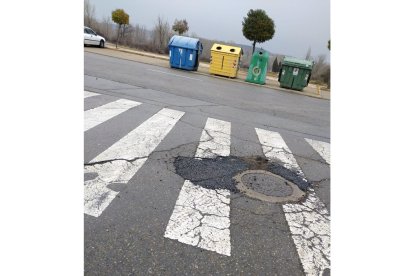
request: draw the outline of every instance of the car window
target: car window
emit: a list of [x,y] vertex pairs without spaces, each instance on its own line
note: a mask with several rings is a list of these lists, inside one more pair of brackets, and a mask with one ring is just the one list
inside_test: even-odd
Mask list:
[[85,27],[84,29],[84,33],[88,34],[89,33],[87,29]]
[[85,29],[86,33],[93,35],[97,35],[96,34],[92,29],[86,28]]

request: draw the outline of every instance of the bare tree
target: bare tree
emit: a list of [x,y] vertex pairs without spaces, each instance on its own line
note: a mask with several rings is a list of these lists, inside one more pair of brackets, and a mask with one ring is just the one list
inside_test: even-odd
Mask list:
[[126,24],[125,24],[121,26],[121,31],[120,36],[121,38],[125,38],[128,35],[130,28],[131,30],[130,26],[132,25]]
[[311,58],[311,47],[309,47],[307,51],[305,59],[308,60],[312,59]]
[[326,56],[324,55],[319,55],[317,59],[314,64],[312,72],[312,75],[316,77],[319,76],[322,70],[325,65]]
[[211,54],[210,50],[213,44],[213,41],[208,39],[200,38],[200,40],[203,46],[203,50],[204,49],[200,57],[200,60],[210,62],[210,54]]
[[95,6],[91,4],[89,0],[85,0],[84,5],[84,25],[92,28],[96,27],[94,26],[96,21],[95,18]]
[[131,46],[132,46],[133,42],[133,35],[135,31],[135,28],[132,26],[128,24],[124,25],[123,25],[121,29],[121,39],[124,45]]
[[326,56],[324,55],[319,55],[317,59],[315,60],[314,65],[312,71],[311,79],[319,83],[327,83],[329,87],[330,85],[330,66],[326,61]]
[[158,16],[156,24],[153,31],[153,42],[155,47],[158,51],[163,53],[166,51],[166,47],[170,36],[170,27],[169,23],[159,16]]
[[280,63],[277,58],[277,56],[276,56],[272,64],[272,71],[277,73],[278,71],[279,73],[280,67]]
[[147,41],[147,31],[145,27],[140,25],[136,24],[134,30],[133,37],[133,41],[135,45],[141,45],[146,43]]
[[[253,54],[248,51],[245,51],[245,53],[246,54],[242,55],[241,63],[241,67],[245,68],[249,68],[250,64],[250,60],[252,55]],[[234,43],[230,43],[228,44],[232,44]]]
[[322,77],[324,82],[327,84],[327,88],[330,89],[330,66],[328,66],[326,70],[324,72],[321,77]]
[[103,19],[101,25],[101,31],[104,37],[108,39],[111,39],[112,35],[112,21],[110,16],[106,16],[108,17],[103,17]]

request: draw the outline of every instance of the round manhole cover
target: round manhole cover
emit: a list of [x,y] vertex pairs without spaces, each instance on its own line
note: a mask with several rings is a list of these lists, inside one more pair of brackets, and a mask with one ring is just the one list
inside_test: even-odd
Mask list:
[[238,174],[233,178],[236,182],[236,187],[243,193],[250,197],[273,203],[296,202],[302,199],[305,195],[305,193],[299,189],[296,185],[280,176],[264,170],[249,170]]
[[288,185],[287,181],[283,179],[283,178],[273,174],[255,173],[246,173],[241,177],[241,181],[250,189],[257,192],[270,196],[274,196],[281,197],[290,196],[293,192],[292,187]]

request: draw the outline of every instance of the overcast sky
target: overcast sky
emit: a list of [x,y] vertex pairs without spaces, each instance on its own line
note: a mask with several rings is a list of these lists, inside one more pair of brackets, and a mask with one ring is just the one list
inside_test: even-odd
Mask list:
[[193,0],[152,0],[148,1],[132,0],[89,0],[95,7],[96,18],[100,20],[105,16],[110,16],[112,11],[118,8],[124,9],[130,16],[130,24],[138,24],[143,25],[148,29],[152,29],[158,16],[162,17],[172,25],[175,19],[186,19],[189,25],[189,33],[195,33],[200,37],[225,41],[232,41],[242,44],[252,44],[242,35],[242,20],[250,9],[263,9],[275,21],[276,31],[273,39],[261,44],[256,44],[256,47],[262,47],[274,53],[304,58],[309,47],[311,47],[312,56],[326,55],[327,60],[330,60],[329,51],[326,46],[330,36],[330,0],[324,0]]

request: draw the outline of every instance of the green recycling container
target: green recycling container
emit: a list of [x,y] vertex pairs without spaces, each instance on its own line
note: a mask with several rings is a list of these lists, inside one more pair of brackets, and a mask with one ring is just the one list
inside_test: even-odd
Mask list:
[[267,52],[263,51],[258,51],[253,54],[249,68],[246,80],[246,82],[256,83],[259,84],[265,84],[266,78],[269,55]]
[[311,76],[311,72],[313,67],[313,62],[308,60],[303,60],[291,57],[285,57],[282,62],[280,71],[279,72],[278,80],[280,84],[280,87],[292,89],[302,91],[308,84]]

